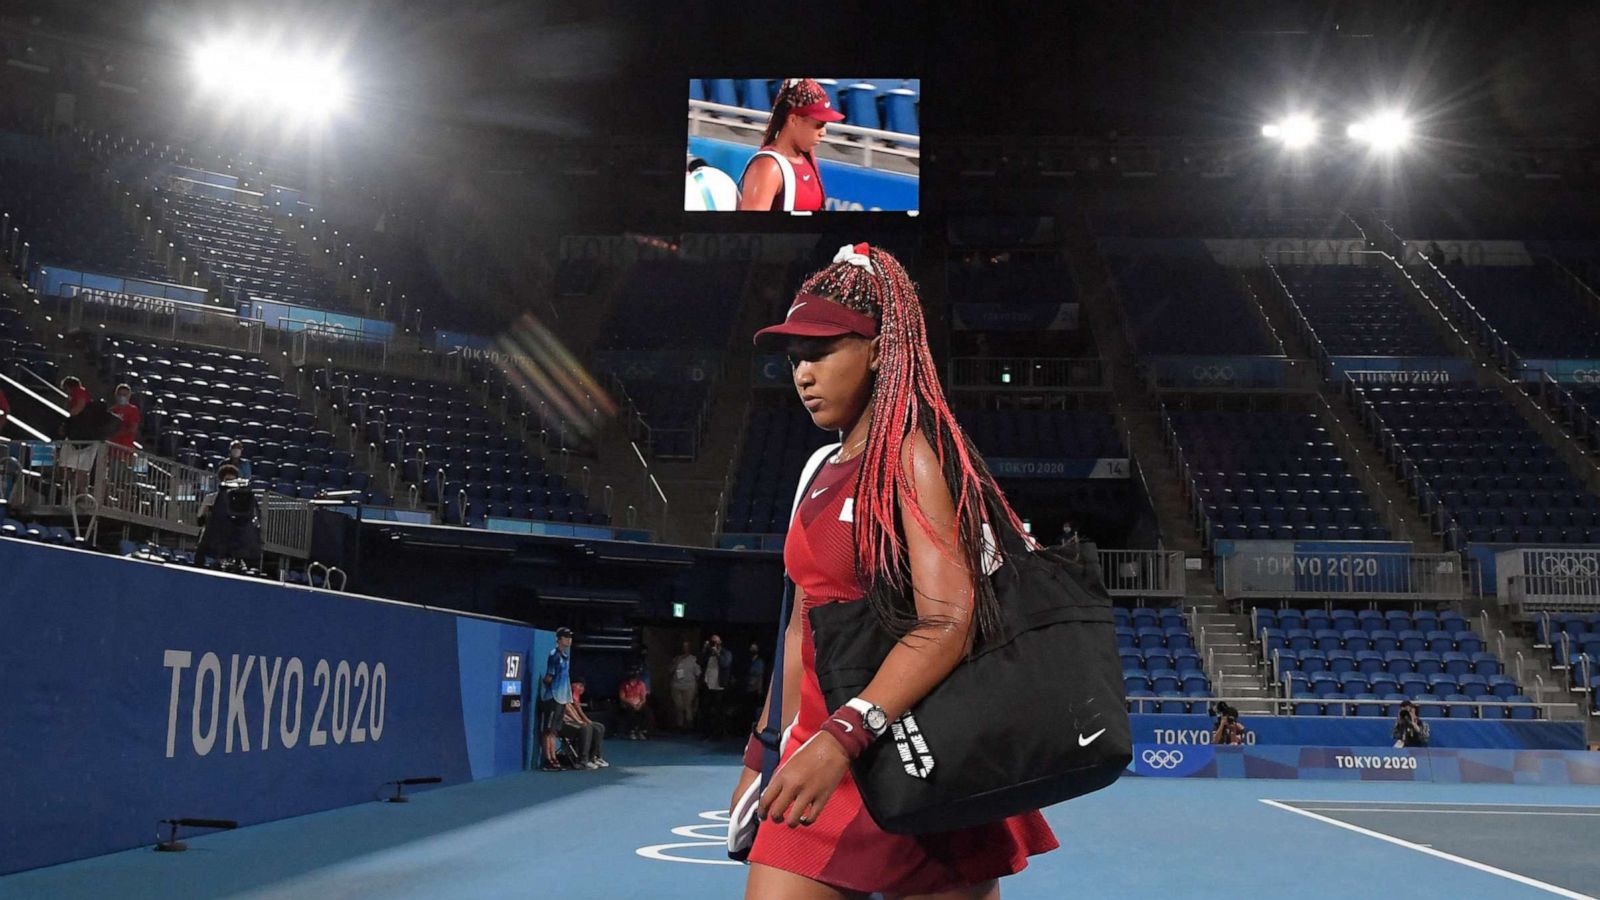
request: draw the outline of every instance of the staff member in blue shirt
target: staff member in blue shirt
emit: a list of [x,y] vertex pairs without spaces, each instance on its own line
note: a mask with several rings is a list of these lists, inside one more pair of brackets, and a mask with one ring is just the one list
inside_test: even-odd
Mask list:
[[570,628],[562,627],[556,631],[556,645],[549,655],[540,690],[540,727],[544,757],[541,769],[547,771],[557,771],[561,768],[556,758],[556,735],[562,725],[564,709],[572,700],[570,672],[570,656],[573,634]]

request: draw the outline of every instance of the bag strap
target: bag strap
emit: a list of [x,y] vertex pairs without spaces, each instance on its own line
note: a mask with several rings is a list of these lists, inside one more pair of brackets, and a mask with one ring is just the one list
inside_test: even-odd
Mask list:
[[[786,573],[784,577],[784,588],[778,625],[778,633],[773,660],[769,696],[777,701],[768,703],[768,714],[759,736],[764,746],[762,783],[766,784],[775,769],[782,749],[781,742],[784,728],[782,707],[785,639],[793,607],[795,585]],[[841,447],[839,442],[818,449],[808,460],[798,481],[791,512],[791,523],[801,501],[820,472],[826,459]]]

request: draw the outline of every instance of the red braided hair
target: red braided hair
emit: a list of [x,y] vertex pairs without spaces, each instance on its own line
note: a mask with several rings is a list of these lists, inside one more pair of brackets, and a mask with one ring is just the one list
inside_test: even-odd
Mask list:
[[[930,534],[934,527],[923,513],[905,463],[911,434],[920,432],[932,446],[954,503],[961,561],[973,576],[974,614],[978,640],[997,633],[1000,620],[995,592],[985,573],[985,523],[994,530],[992,552],[1004,556],[1003,530],[1019,536],[1026,532],[975,448],[956,422],[943,393],[928,342],[921,304],[915,285],[897,259],[884,250],[861,244],[842,250],[835,262],[805,279],[800,292],[826,297],[879,322],[879,366],[869,403],[871,420],[854,501],[857,564],[867,584],[867,597],[882,624],[897,636],[935,621],[948,622],[948,617],[919,617],[907,599],[910,588],[909,565],[898,499],[905,495],[917,525]],[[860,265],[863,255],[871,267]]]

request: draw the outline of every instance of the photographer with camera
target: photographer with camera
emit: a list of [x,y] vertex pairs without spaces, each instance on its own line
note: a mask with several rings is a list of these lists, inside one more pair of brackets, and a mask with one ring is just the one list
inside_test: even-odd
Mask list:
[[1245,743],[1245,728],[1238,722],[1238,710],[1226,702],[1220,701],[1215,704],[1213,712],[1217,718],[1212,737],[1212,745],[1241,745]]
[[712,634],[702,648],[700,656],[702,699],[700,704],[703,736],[710,741],[726,737],[726,710],[723,702],[727,686],[733,679],[733,652],[723,645],[720,635]]
[[1396,748],[1427,747],[1429,743],[1430,731],[1429,726],[1421,720],[1416,707],[1409,699],[1401,703],[1398,716],[1392,732]]

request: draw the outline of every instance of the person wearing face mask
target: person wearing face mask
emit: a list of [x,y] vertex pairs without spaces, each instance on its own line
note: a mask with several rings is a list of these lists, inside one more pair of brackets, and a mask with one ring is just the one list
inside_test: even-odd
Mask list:
[[126,384],[120,384],[116,387],[109,411],[120,420],[121,425],[110,439],[110,443],[130,451],[135,449],[142,415],[139,408],[131,403],[132,388]]
[[251,476],[251,463],[243,457],[244,445],[241,440],[235,440],[230,443],[229,454],[223,465],[230,465],[237,469],[238,477],[248,480]]

